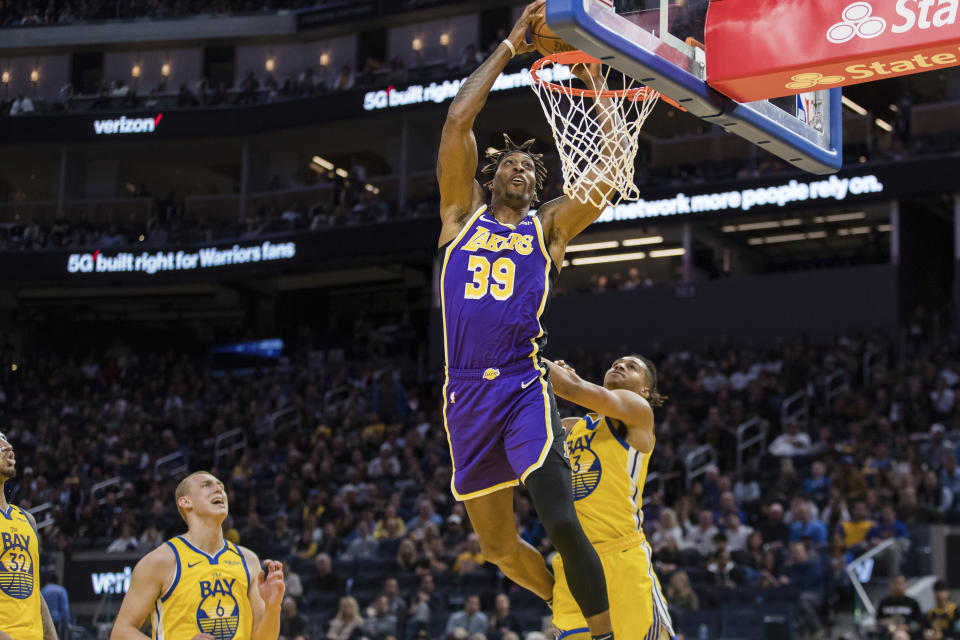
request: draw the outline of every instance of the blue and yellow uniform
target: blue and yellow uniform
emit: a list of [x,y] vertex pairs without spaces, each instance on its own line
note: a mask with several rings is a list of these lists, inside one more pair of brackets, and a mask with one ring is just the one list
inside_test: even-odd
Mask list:
[[153,640],[189,640],[199,633],[211,634],[216,640],[248,640],[252,637],[253,619],[248,593],[251,578],[244,556],[236,545],[225,541],[224,546],[214,557],[195,547],[180,535],[167,541],[176,556],[176,574],[170,587],[156,602],[152,616]]
[[10,504],[6,511],[0,511],[0,631],[18,640],[41,640],[43,636],[39,582],[39,544],[37,531],[23,509]]
[[[614,637],[650,640],[674,636],[666,602],[651,563],[652,552],[643,535],[642,493],[651,453],[642,453],[631,447],[607,417],[588,414],[577,421],[566,435],[566,446],[573,473],[573,495],[579,520],[588,538],[600,557],[606,579]],[[586,622],[569,589],[560,555],[555,554],[553,564],[556,579],[553,598],[554,624],[560,631],[558,638],[589,633]]]

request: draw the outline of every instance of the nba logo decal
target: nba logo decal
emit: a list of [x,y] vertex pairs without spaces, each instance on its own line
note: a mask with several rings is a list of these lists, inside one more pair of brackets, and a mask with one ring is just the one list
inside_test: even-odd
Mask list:
[[2,552],[0,552],[0,589],[5,595],[17,599],[26,599],[32,595],[34,587],[34,562],[28,551],[30,536],[4,532],[2,536]]
[[201,632],[212,635],[217,640],[231,640],[235,635],[239,627],[240,617],[238,604],[232,593],[232,588],[237,580],[228,578],[219,578],[212,581],[201,581],[200,586],[202,599],[197,611],[197,623]]

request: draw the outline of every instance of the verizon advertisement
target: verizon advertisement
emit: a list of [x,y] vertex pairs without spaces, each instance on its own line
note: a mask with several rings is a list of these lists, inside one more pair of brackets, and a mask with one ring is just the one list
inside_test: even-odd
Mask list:
[[128,591],[133,568],[140,558],[140,554],[124,553],[119,554],[115,553],[86,552],[77,554],[66,562],[64,569],[64,586],[70,594],[71,604],[79,604],[99,602],[106,596],[115,596],[117,601]]
[[133,134],[151,133],[155,132],[164,114],[160,113],[155,116],[147,117],[129,118],[123,115],[118,118],[110,119],[98,119],[93,122],[94,135]]
[[741,102],[746,102],[936,70],[960,64],[960,26],[957,0],[820,0],[816,2],[784,2],[780,0],[723,0],[710,3],[706,22],[707,80],[714,88]]

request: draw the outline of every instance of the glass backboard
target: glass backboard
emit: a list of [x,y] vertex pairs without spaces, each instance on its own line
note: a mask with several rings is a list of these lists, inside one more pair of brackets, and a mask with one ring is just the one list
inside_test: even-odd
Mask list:
[[842,166],[842,135],[841,90],[836,88],[759,102],[740,103],[711,88],[706,81],[706,56],[710,54],[702,47],[709,0],[546,0],[546,19],[550,28],[571,44],[678,102],[692,114],[746,139],[801,169],[818,174],[834,173]]

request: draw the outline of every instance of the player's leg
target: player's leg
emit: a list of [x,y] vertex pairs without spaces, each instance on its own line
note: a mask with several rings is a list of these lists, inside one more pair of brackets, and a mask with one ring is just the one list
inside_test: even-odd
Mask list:
[[553,593],[553,611],[552,622],[558,632],[556,637],[566,640],[590,640],[590,632],[582,613],[570,590],[562,560],[560,554],[555,554],[553,560],[553,571],[555,578]]
[[514,526],[514,487],[508,487],[491,493],[464,501],[471,523],[480,540],[483,555],[485,559],[496,564],[508,578],[547,601],[551,598],[553,586],[553,577],[547,568],[542,556],[536,549],[520,538]]
[[562,556],[570,590],[584,615],[593,637],[612,637],[606,586],[602,564],[595,550],[584,533],[576,514],[572,493],[571,469],[561,455],[554,448],[547,455],[539,468],[529,473],[524,481],[540,520],[555,547]]

